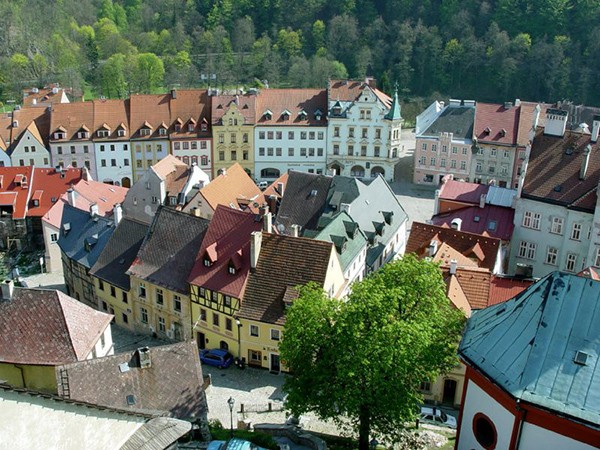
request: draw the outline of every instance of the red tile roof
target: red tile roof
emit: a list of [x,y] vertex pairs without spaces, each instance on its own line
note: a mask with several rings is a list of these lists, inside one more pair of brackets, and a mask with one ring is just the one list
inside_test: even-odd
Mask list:
[[[258,94],[256,104],[256,125],[271,126],[327,126],[327,91],[323,89],[264,89]],[[303,110],[306,114],[306,119],[304,119],[298,114]],[[266,111],[271,111],[271,116],[270,120],[265,114]],[[320,112],[320,121],[315,116],[317,111]],[[284,111],[287,115],[283,115]]]
[[371,86],[364,81],[350,80],[329,80],[328,97],[330,101],[334,101],[338,100],[343,101],[355,101],[359,96],[365,87],[368,86],[374,93],[384,104],[388,108],[390,108],[392,104],[392,98],[376,88]]
[[516,145],[519,121],[519,116],[520,106],[513,106],[507,109],[502,105],[498,104],[478,103],[476,107],[474,130],[474,135],[480,143],[485,143],[511,145]]
[[[93,135],[94,140],[130,140],[129,118],[130,100],[117,100],[101,99],[93,101],[94,120],[91,132]],[[101,129],[105,129],[109,132],[108,137],[104,138],[98,136],[97,131]],[[118,135],[119,129],[124,129],[125,132],[123,136]]]
[[256,120],[256,100],[257,95],[251,94],[244,95],[221,95],[212,97],[212,110],[211,108],[212,122],[215,125],[222,125],[221,120],[224,114],[228,111],[231,106],[236,107],[245,119],[245,125],[254,125]]
[[420,257],[427,256],[428,249],[432,240],[436,240],[439,244],[446,243],[472,260],[477,262],[478,266],[493,271],[501,244],[499,239],[492,237],[488,237],[468,232],[455,230],[450,228],[426,224],[418,222],[413,222],[406,249],[406,253],[414,253]]
[[[544,128],[538,128],[532,147],[529,162],[521,197],[564,206],[579,210],[593,213],[595,205],[596,190],[600,176],[600,142],[591,144],[591,135],[566,131],[564,137],[549,136],[543,134]],[[584,180],[580,180],[580,171],[584,155],[584,151],[588,145],[592,145],[587,172]]]
[[457,218],[462,220],[461,226],[461,230],[477,234],[482,234],[485,232],[489,235],[507,241],[511,239],[514,228],[513,220],[514,218],[514,209],[491,205],[487,205],[483,208],[476,206],[466,207],[449,212],[440,214],[433,216],[431,220],[433,225],[441,226],[446,225],[450,227],[453,220]]
[[54,140],[54,133],[61,127],[66,130],[66,140],[80,140],[76,134],[82,130],[89,130],[89,137],[83,140],[91,140],[94,129],[94,102],[77,102],[75,103],[57,104],[53,105],[52,109],[50,131],[50,140]]
[[55,365],[83,360],[88,356],[104,331],[109,326],[113,316],[93,309],[59,291],[53,290],[23,289],[16,288],[12,300],[0,302],[0,361],[21,364]]
[[11,133],[11,143],[14,144],[19,140],[23,132],[34,122],[40,137],[43,139],[43,143],[47,148],[48,139],[50,132],[50,113],[47,108],[40,108],[33,107],[29,108],[23,108],[19,110],[13,110],[12,121],[16,121],[19,125],[15,128],[12,128]]
[[61,173],[52,168],[35,168],[33,173],[32,192],[41,191],[40,197],[39,206],[34,206],[32,200],[29,201],[27,215],[29,217],[41,217],[45,215],[59,199],[72,185],[80,181],[82,177],[82,169],[78,168],[65,169]]
[[[23,106],[27,107],[52,104],[61,102],[63,93],[69,92],[63,88],[61,88],[57,85],[51,85],[40,89],[38,89],[35,93],[33,89],[27,89],[23,90]],[[53,88],[57,88],[57,92],[53,93]]]
[[486,306],[490,306],[507,301],[513,298],[533,284],[533,280],[526,280],[493,276],[490,282],[489,302]]
[[594,266],[589,266],[577,274],[578,276],[585,277],[589,278],[593,280],[600,281],[600,267]]
[[[451,276],[448,269],[443,269],[444,278],[449,287],[451,286],[450,282],[453,278],[459,285],[461,290],[469,304],[471,309],[481,309],[487,307],[490,291],[490,281],[492,277],[491,273],[487,270],[476,268],[457,268],[455,276]],[[449,296],[454,293],[448,292]]]
[[[158,130],[163,123],[168,129],[170,121],[170,102],[171,94],[159,94],[155,95],[132,95],[130,98],[130,137],[136,139],[144,139],[155,138],[168,139],[168,136],[159,136]],[[149,136],[141,136],[139,132],[141,128],[148,126],[152,128]]]
[[239,207],[243,204],[245,205],[252,201],[258,204],[262,201],[260,190],[239,164],[235,163],[222,174],[218,176],[211,182],[200,190],[197,195],[202,196],[214,211],[219,204],[229,206]]
[[443,200],[449,200],[458,201],[471,204],[479,204],[482,195],[488,194],[489,186],[487,185],[457,181],[453,180],[448,180],[443,183],[440,189],[439,198]]
[[[12,219],[25,219],[27,212],[28,202],[31,189],[31,182],[33,174],[33,166],[26,166],[24,167],[0,167],[0,204],[5,207],[12,206]],[[22,183],[26,180],[25,184]]]
[[543,103],[529,102],[521,102],[521,108],[519,116],[519,124],[517,138],[517,145],[525,147],[530,143],[529,134],[534,124],[533,122],[535,109],[539,104],[540,110],[537,126],[543,126],[545,121],[546,111],[551,105]]
[[[210,138],[211,110],[211,100],[206,90],[178,90],[175,94],[175,98],[171,97],[170,104],[170,112],[171,138],[178,139],[196,137]],[[181,127],[179,132],[175,131],[174,127],[178,118],[181,122]],[[201,132],[201,125],[204,120],[208,126],[205,132]],[[189,124],[193,125],[193,131],[189,131]]]
[[[253,213],[234,210],[220,204],[216,209],[195,261],[188,283],[240,299],[243,297],[245,287],[250,268],[250,241],[252,232],[261,230],[263,221],[260,217]],[[213,264],[209,267],[204,265],[204,260],[208,253]],[[235,267],[235,274],[228,273],[230,265]]]

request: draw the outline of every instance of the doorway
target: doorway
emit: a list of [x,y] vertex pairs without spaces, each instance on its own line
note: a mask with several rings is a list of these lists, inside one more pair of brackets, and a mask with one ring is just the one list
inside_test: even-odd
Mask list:
[[456,380],[449,379],[444,380],[443,400],[442,400],[444,404],[448,404],[455,405],[455,399],[457,384]]
[[197,332],[197,336],[196,337],[198,349],[203,350],[201,349],[205,349],[205,344],[206,340],[205,338],[205,334],[200,332]]
[[270,357],[270,372],[275,373],[279,373],[280,371],[280,358],[278,354],[271,354]]

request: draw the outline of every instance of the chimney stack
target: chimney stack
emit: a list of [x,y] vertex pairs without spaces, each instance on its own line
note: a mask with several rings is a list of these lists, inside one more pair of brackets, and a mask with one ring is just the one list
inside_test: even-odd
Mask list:
[[566,129],[568,114],[567,112],[559,109],[549,108],[546,112],[546,118],[544,130],[544,134],[552,136],[563,137],[565,133]]
[[123,212],[122,214],[122,209],[121,205],[118,203],[114,205],[113,210],[113,216],[115,228],[119,224],[122,218]]
[[429,248],[429,257],[434,257],[437,252],[438,248],[438,243],[436,240],[432,240],[430,243]]
[[92,178],[87,167],[84,166],[82,169],[82,178],[84,181],[88,181],[92,180]]
[[455,275],[456,274],[457,266],[457,261],[454,259],[453,258],[450,262],[450,267],[449,272],[451,275]]
[[292,230],[291,236],[294,237],[299,237],[300,233],[300,225],[294,224],[292,225],[291,226],[291,232]]
[[97,216],[99,211],[97,203],[92,203],[89,208],[90,214],[92,216]]
[[591,136],[591,142],[596,143],[598,140],[600,129],[600,115],[595,115],[593,118]]
[[480,208],[484,208],[486,204],[486,194],[481,194],[480,199],[479,206]]
[[588,144],[584,150],[583,153],[583,157],[581,165],[579,178],[580,180],[584,180],[586,176],[587,168],[588,170],[590,156],[591,152],[591,145]]
[[68,204],[74,207],[76,207],[76,193],[74,189],[72,188],[71,188],[67,190],[67,196]]
[[266,233],[272,233],[272,216],[271,212],[269,212],[267,207],[267,211],[263,216],[263,231]]
[[462,223],[462,219],[458,218],[454,218],[451,222],[451,228],[458,231],[461,231]]
[[282,196],[283,198],[284,192],[284,188],[285,190],[284,183],[280,182],[278,182],[277,185],[277,190],[281,197]]
[[262,239],[262,232],[256,231],[251,233],[250,259],[251,269],[256,269],[261,247]]
[[14,283],[12,280],[9,279],[5,280],[1,287],[2,297],[3,300],[11,300],[13,296],[14,290]]

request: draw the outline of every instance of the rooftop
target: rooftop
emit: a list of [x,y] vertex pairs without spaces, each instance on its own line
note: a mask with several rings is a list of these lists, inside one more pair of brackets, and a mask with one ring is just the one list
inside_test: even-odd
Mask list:
[[530,286],[534,281],[530,279],[520,279],[508,277],[493,276],[490,282],[490,292],[488,306],[499,304],[515,297]]
[[514,209],[485,204],[483,208],[476,206],[469,206],[436,215],[431,218],[432,225],[441,226],[445,225],[451,228],[453,220],[458,219],[462,220],[460,230],[482,235],[485,233],[490,236],[507,241],[511,239],[514,228],[513,220],[514,218]]
[[[257,95],[256,104],[256,126],[320,126],[327,127],[327,122],[326,116],[327,110],[327,91],[323,89],[264,89]],[[272,114],[264,114],[269,111]],[[305,117],[301,114],[305,112]]]
[[38,192],[37,199],[39,206],[35,205],[31,198],[29,202],[27,214],[28,217],[44,217],[63,194],[74,184],[79,182],[82,178],[82,173],[83,169],[75,168],[65,169],[58,171],[53,168],[35,168],[31,182],[31,192],[35,193]]
[[26,166],[24,167],[0,167],[0,209],[11,214],[13,219],[25,219],[27,213],[29,196],[32,178],[34,174],[33,166]]
[[508,145],[516,145],[519,122],[520,106],[512,106],[512,102],[507,109],[507,105],[483,103],[477,103],[474,126],[474,135],[480,143]]
[[55,365],[79,361],[87,358],[96,343],[109,325],[113,316],[95,310],[59,291],[51,290],[15,288],[12,300],[0,300],[0,327],[3,331],[0,335],[0,362],[40,365]]
[[212,97],[212,107],[211,111],[212,117],[212,123],[215,125],[226,125],[221,123],[221,120],[224,114],[231,108],[236,108],[245,120],[244,125],[254,125],[256,121],[256,109],[255,107],[257,95],[253,94],[246,94],[244,95],[220,95]]
[[[66,131],[65,141],[78,140],[89,140],[93,137],[94,129],[94,102],[90,101],[86,102],[62,103],[53,104],[52,108],[50,131],[50,140],[55,141],[54,133],[61,127]],[[78,132],[84,130],[89,131],[88,137],[84,139],[78,138]]]
[[435,120],[421,135],[438,138],[440,133],[452,133],[455,140],[471,140],[473,136],[473,129],[475,117],[475,105],[460,105],[448,104],[442,111]]

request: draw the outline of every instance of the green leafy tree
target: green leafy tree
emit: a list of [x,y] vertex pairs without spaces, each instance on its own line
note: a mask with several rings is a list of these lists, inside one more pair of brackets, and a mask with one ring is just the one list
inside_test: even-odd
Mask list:
[[134,68],[133,81],[139,93],[152,93],[162,86],[165,73],[164,65],[161,59],[152,53],[143,53],[136,56]]
[[125,98],[127,95],[127,78],[126,59],[123,54],[113,54],[101,67],[100,78],[102,94],[110,98]]
[[288,394],[286,405],[296,415],[312,410],[321,418],[331,418],[342,426],[349,420],[354,430],[358,430],[360,450],[368,449],[371,436],[393,437],[406,422],[413,419],[423,398],[418,389],[420,382],[450,370],[457,362],[456,351],[465,317],[460,311],[451,307],[445,293],[445,287],[439,267],[430,261],[417,259],[414,255],[406,255],[400,260],[388,264],[362,281],[354,284],[350,296],[345,300],[330,299],[317,285],[309,285],[299,288],[299,297],[288,311],[280,350],[282,359],[294,375],[285,381],[284,389]]

